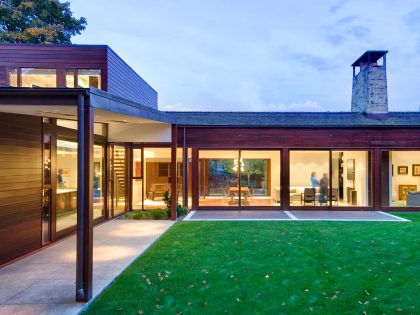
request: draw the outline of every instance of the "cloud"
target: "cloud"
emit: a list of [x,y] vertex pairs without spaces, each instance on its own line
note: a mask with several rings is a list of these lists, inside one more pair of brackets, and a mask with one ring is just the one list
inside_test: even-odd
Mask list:
[[410,28],[419,29],[420,29],[420,8],[417,9],[412,11],[407,14],[404,18],[404,19],[406,23]]
[[302,103],[280,104],[274,104],[260,105],[255,108],[258,111],[279,112],[288,112],[309,111],[321,111],[323,110],[322,106],[319,105],[317,101],[308,100]]
[[341,10],[348,2],[350,0],[341,0],[339,1],[335,4],[330,7],[330,12],[332,13],[336,13],[336,12]]

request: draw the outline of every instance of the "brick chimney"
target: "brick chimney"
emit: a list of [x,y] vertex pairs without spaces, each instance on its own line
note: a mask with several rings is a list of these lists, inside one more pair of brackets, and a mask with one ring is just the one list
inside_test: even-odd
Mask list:
[[[352,98],[351,111],[364,113],[366,116],[370,116],[380,118],[381,116],[386,117],[388,113],[387,77],[386,72],[386,55],[388,51],[367,51],[352,64],[353,70]],[[377,63],[382,59],[382,64]],[[356,68],[360,71],[356,74]]]

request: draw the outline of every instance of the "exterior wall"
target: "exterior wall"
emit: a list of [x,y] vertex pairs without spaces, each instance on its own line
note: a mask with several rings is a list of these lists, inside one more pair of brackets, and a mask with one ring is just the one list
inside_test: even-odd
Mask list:
[[388,112],[387,82],[386,73],[386,68],[383,66],[366,66],[361,68],[361,70],[353,79],[352,102],[352,112],[361,112],[373,114],[383,114]]
[[7,76],[8,68],[52,68],[59,69],[62,73],[57,72],[58,80],[58,87],[65,87],[64,76],[64,69],[101,69],[101,89],[115,95],[152,108],[157,109],[157,92],[115,53],[108,46],[100,45],[96,46],[92,45],[41,45],[19,44],[2,44],[0,47],[0,86],[8,86],[9,84]]
[[2,128],[0,135],[0,252],[0,264],[41,247],[41,209],[42,187],[42,122],[40,117],[0,113],[0,121]]
[[155,109],[158,107],[157,100],[157,92],[144,80],[129,66],[111,49],[107,48],[108,72],[108,92],[110,93],[130,100]]
[[167,124],[160,124],[148,123],[144,124],[124,123],[109,123],[108,126],[108,141],[111,142],[171,142],[171,125]]
[[[331,128],[246,128],[186,127],[186,146],[193,148],[268,148],[350,148],[420,148],[420,128],[349,128],[343,129]],[[178,147],[183,147],[183,128],[178,128]]]
[[8,86],[7,69],[10,68],[22,67],[68,69],[74,68],[89,69],[101,69],[101,85],[103,90],[107,91],[107,69],[106,62],[107,46],[71,45],[41,45],[19,44],[4,44],[0,46],[0,86]]

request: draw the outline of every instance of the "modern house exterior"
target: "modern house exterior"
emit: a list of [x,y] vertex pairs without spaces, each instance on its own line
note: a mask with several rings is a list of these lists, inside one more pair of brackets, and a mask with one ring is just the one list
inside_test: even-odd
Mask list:
[[420,112],[388,112],[386,60],[387,51],[368,51],[353,63],[353,91],[350,112],[164,112],[158,110],[156,91],[107,46],[71,45],[38,45],[0,44],[0,218],[0,264],[5,263],[57,240],[78,230],[78,300],[89,300],[91,269],[92,225],[112,218],[131,210],[145,210],[164,207],[163,192],[170,191],[172,220],[176,219],[176,202],[196,210],[206,209],[229,210],[265,209],[280,210],[299,209],[411,211],[420,210],[420,196],[414,192],[420,191]]

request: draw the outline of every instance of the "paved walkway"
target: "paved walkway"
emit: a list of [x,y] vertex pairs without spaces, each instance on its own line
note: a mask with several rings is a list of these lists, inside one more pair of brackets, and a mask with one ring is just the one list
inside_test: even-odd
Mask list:
[[[84,304],[75,302],[75,275],[76,237],[73,235],[45,249],[5,267],[0,270],[0,314],[58,314],[62,315],[71,314],[76,314],[83,308]],[[167,230],[173,223],[169,221],[142,221],[112,220],[95,227],[94,234],[93,296],[97,295],[139,255],[143,252]]]
[[313,210],[309,211],[297,210],[284,211],[262,210],[201,210],[197,211],[191,211],[187,217],[183,220],[190,221],[235,221],[239,220],[258,221],[292,221],[296,220],[317,221],[408,221],[408,220],[380,211],[323,211]]

